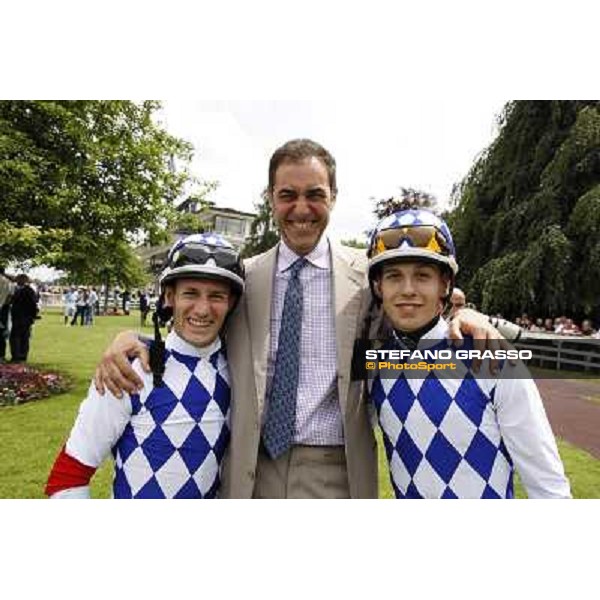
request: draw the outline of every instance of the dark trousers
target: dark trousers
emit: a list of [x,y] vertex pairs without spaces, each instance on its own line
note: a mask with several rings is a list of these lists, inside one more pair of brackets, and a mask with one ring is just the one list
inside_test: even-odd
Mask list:
[[75,314],[71,322],[71,325],[76,325],[76,322],[79,315],[80,317],[80,325],[83,326],[84,324],[85,315],[87,306],[81,306],[77,305]]
[[6,352],[8,333],[8,320],[10,309],[10,305],[6,304],[0,308],[0,359],[5,360],[6,358]]
[[32,325],[30,321],[13,320],[10,337],[11,361],[26,361],[29,351],[29,345]]

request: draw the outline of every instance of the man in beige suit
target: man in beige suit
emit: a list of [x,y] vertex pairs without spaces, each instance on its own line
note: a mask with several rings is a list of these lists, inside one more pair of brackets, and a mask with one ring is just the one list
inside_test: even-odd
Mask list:
[[[246,291],[229,325],[227,342],[232,388],[232,436],[223,474],[222,498],[377,498],[377,460],[375,439],[361,392],[361,382],[350,381],[350,368],[354,341],[359,333],[369,296],[365,278],[366,260],[364,253],[332,243],[324,233],[337,196],[335,161],[326,149],[309,139],[288,141],[274,153],[270,161],[268,189],[274,217],[282,238],[274,248],[246,261]],[[121,388],[132,392],[136,378],[123,354],[145,354],[145,348],[129,334],[124,334],[112,344],[97,372],[96,384],[101,392],[104,384],[115,394]],[[484,319],[469,319],[466,329],[479,337],[496,335]]]
[[[232,428],[234,432],[224,473],[222,495],[228,497],[377,498],[377,462],[375,438],[361,394],[360,382],[350,381],[350,368],[354,341],[359,330],[367,296],[364,292],[366,260],[363,253],[329,241],[324,233],[336,198],[335,161],[325,149],[310,140],[294,140],[277,149],[271,160],[268,189],[281,240],[278,246],[246,262],[247,284],[246,293],[231,323],[228,344],[233,387],[236,395],[232,405]],[[302,331],[295,425],[290,449],[274,459],[261,442],[261,434],[269,417],[265,405],[272,402],[278,345],[274,343],[280,333],[287,267],[300,257],[305,257],[309,262],[300,275],[303,289]]]

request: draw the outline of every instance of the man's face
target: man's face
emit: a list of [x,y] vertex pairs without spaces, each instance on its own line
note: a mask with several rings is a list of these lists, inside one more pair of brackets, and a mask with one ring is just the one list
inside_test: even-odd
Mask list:
[[382,299],[383,309],[395,328],[407,332],[415,331],[428,323],[442,311],[443,305],[443,298],[448,290],[449,283],[436,266],[427,263],[412,262],[383,265],[381,279],[374,284]]
[[212,343],[216,338],[233,303],[233,298],[228,283],[206,279],[180,279],[175,281],[175,287],[168,287],[166,291],[166,305],[173,307],[174,323],[174,330],[182,338],[189,343],[197,347],[203,347]]
[[330,212],[336,200],[332,195],[327,169],[323,163],[314,156],[300,161],[285,161],[276,169],[271,199],[273,215],[285,243],[297,254],[302,256],[311,252],[317,244],[328,223]]
[[456,312],[465,306],[466,300],[464,293],[460,290],[454,290],[451,296],[450,302],[451,304],[451,315],[454,316]]

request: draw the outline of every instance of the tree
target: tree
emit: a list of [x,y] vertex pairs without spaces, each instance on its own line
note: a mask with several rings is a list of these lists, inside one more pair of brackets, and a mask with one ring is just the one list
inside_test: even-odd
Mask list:
[[[137,103],[126,101],[0,101],[0,260],[42,263],[83,275],[93,273],[105,252],[116,252],[124,259],[128,242],[141,237],[155,244],[166,238],[166,233],[176,214],[173,202],[190,176],[186,169],[191,156],[191,145],[170,135],[156,123],[155,114],[161,105],[153,100]],[[179,162],[183,165],[179,170],[173,166]]]
[[276,245],[279,240],[279,236],[276,225],[273,218],[269,196],[267,188],[261,193],[261,200],[254,204],[257,214],[251,225],[250,235],[242,251],[242,256],[245,258],[264,252]]
[[487,312],[499,311],[508,316],[514,316],[522,312],[542,316],[552,316],[565,311],[578,319],[598,311],[597,300],[600,288],[600,103],[596,101],[517,101],[507,104],[499,120],[500,130],[497,137],[476,162],[467,176],[455,189],[452,200],[454,208],[449,218],[459,259],[459,284],[468,291],[469,298]]
[[[101,283],[109,286],[115,284],[127,288],[145,286],[153,277],[146,272],[142,262],[128,243],[118,240],[104,241],[100,245],[93,240],[87,239],[90,244],[82,254],[72,256],[68,279],[75,282],[87,284]],[[94,259],[90,261],[89,257],[93,255]]]
[[374,211],[373,211],[377,218],[381,219],[395,212],[412,209],[425,208],[436,212],[437,202],[436,198],[432,195],[426,192],[412,188],[407,188],[401,187],[400,195],[384,199],[375,200],[376,204]]

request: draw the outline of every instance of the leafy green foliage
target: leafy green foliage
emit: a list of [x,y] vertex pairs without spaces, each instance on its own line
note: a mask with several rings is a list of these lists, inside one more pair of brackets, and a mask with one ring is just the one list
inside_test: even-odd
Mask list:
[[133,256],[127,249],[128,242],[141,238],[157,243],[165,239],[167,230],[176,213],[172,202],[190,176],[185,169],[175,170],[175,162],[186,165],[191,157],[191,145],[168,134],[158,125],[154,116],[161,104],[152,100],[138,103],[126,101],[0,101],[0,259],[7,261],[29,261],[65,269],[80,277],[90,278],[125,257],[129,265],[123,268],[131,271]]
[[600,291],[600,104],[596,101],[517,101],[508,104],[501,115],[499,135],[474,165],[465,180],[455,188],[453,195],[454,210],[447,216],[457,248],[460,269],[457,282],[484,312],[500,312],[509,317],[525,312],[539,316],[553,316],[564,311],[576,317],[598,316],[597,296]]
[[277,244],[279,240],[279,236],[273,217],[268,191],[266,188],[261,195],[261,200],[254,203],[255,209],[257,214],[251,225],[250,234],[242,250],[242,257],[247,258],[259,254],[268,250]]

